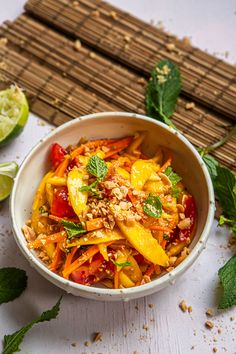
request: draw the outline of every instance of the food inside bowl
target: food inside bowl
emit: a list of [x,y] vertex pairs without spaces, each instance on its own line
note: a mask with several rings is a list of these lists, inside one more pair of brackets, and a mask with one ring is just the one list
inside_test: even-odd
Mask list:
[[70,146],[65,149],[57,143],[53,144],[51,150],[52,169],[44,176],[36,192],[32,209],[32,216],[22,228],[29,248],[36,251],[38,256],[49,269],[62,277],[87,286],[98,284],[111,288],[127,288],[142,285],[170,271],[184,260],[189,252],[188,246],[193,238],[196,221],[196,208],[193,196],[185,188],[180,177],[172,169],[172,154],[168,149],[159,147],[154,156],[150,157],[143,153],[141,147],[146,135],[142,132],[120,139],[106,139],[90,141],[81,140],[77,146]]

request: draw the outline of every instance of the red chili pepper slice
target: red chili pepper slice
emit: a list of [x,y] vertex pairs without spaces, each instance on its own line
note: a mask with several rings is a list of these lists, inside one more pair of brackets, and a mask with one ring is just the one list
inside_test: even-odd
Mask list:
[[53,143],[51,149],[51,159],[53,168],[56,169],[60,163],[64,160],[64,156],[66,155],[66,151],[64,150],[62,146],[57,143]]

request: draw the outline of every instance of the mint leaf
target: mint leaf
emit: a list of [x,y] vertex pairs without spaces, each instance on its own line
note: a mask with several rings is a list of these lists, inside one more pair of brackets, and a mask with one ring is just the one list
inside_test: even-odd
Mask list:
[[99,179],[99,181],[102,181],[106,176],[108,172],[108,168],[106,164],[106,162],[96,155],[93,155],[89,160],[87,167],[86,167],[88,172]]
[[162,204],[158,196],[154,196],[151,192],[148,197],[144,202],[144,205],[143,209],[146,215],[156,218],[160,218],[162,214]]
[[70,239],[82,233],[86,233],[87,231],[83,228],[82,224],[71,222],[67,220],[64,219],[61,221],[63,225],[66,230],[68,235],[68,239]]
[[61,297],[56,304],[51,309],[44,312],[43,312],[41,316],[35,320],[34,320],[28,324],[12,334],[4,336],[3,349],[3,350],[2,354],[12,354],[12,353],[20,351],[19,347],[23,340],[25,335],[33,326],[35,324],[46,321],[49,321],[56,318],[59,312],[60,309]]
[[7,267],[5,268],[1,268],[0,271],[0,304],[8,302],[13,300],[21,295],[21,294],[25,289],[27,285],[27,276],[25,271],[20,269]]
[[181,79],[180,72],[178,68],[175,64],[168,60],[162,60],[154,68],[151,73],[151,77],[147,86],[145,99],[147,116],[148,115],[173,127],[174,125],[169,118],[171,117],[175,109],[176,103],[181,90]]
[[221,207],[225,216],[236,221],[236,178],[235,176],[228,168],[218,165],[216,169],[217,175],[215,178],[213,182],[215,192],[218,199]]
[[202,158],[204,162],[205,163],[211,177],[211,178],[213,182],[217,175],[217,168],[219,165],[218,161],[215,160],[214,157],[213,157],[209,155],[203,155]]
[[132,263],[128,261],[121,263],[119,263],[113,260],[111,260],[113,264],[114,264],[118,267],[122,267],[121,268],[128,266],[131,266],[132,264]]
[[90,185],[86,185],[82,187],[78,190],[82,191],[80,192],[89,191],[92,195],[99,196],[99,193],[97,189],[97,186],[99,182],[98,178],[97,180],[96,180],[92,183]]
[[172,188],[171,193],[173,197],[178,198],[181,192],[181,190],[175,185],[183,179],[180,176],[174,172],[173,171],[171,166],[167,167],[164,173],[170,180],[172,184]]
[[221,299],[218,307],[221,309],[225,309],[230,307],[234,305],[236,305],[236,255],[234,255],[223,267],[219,269],[218,274],[224,290],[223,295]]

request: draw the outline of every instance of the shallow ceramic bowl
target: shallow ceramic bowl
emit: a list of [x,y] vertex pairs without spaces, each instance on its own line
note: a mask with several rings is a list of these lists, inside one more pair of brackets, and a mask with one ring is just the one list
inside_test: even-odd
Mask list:
[[[10,208],[15,239],[19,247],[32,266],[43,276],[51,282],[66,291],[75,295],[98,300],[116,301],[133,299],[154,293],[173,283],[177,277],[186,271],[197,258],[205,246],[214,216],[214,194],[210,177],[207,170],[195,148],[178,132],[155,120],[139,115],[128,113],[98,113],[78,118],[63,125],[53,131],[36,145],[23,162],[16,177],[11,197]],[[194,239],[190,247],[191,251],[188,257],[172,271],[153,281],[141,286],[124,289],[112,289],[84,286],[65,279],[50,271],[37,257],[34,253],[27,248],[27,244],[21,229],[27,219],[29,220],[32,203],[36,189],[43,176],[50,168],[49,155],[51,144],[57,142],[63,146],[77,143],[82,136],[89,139],[106,138],[119,138],[133,134],[138,131],[147,131],[147,137],[143,148],[144,152],[152,156],[159,144],[172,150],[173,156],[173,168],[182,176],[184,184],[195,199],[198,213],[197,224]]]

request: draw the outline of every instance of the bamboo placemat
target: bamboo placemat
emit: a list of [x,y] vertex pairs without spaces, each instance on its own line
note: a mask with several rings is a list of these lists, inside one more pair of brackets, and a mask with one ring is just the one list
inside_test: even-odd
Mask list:
[[[30,95],[31,110],[55,125],[59,125],[79,115],[101,111],[129,111],[144,113],[144,94],[146,82],[144,78],[145,71],[138,73],[127,66],[121,65],[111,58],[98,53],[94,48],[88,47],[84,44],[75,51],[75,41],[37,21],[29,15],[22,15],[12,23],[7,22],[0,29],[0,37],[6,37],[9,45],[0,47],[0,58],[4,59],[0,69],[0,73],[5,75],[9,79],[24,87]],[[174,121],[179,128],[191,142],[198,146],[205,146],[221,138],[232,124],[226,118],[197,103],[192,110],[186,110],[187,99],[183,97],[179,100],[177,109],[174,115]],[[221,162],[236,170],[235,152],[236,148],[236,137],[215,152],[215,155]]]
[[230,118],[236,118],[236,68],[200,50],[189,45],[140,20],[100,0],[82,0],[78,1],[62,0],[29,0],[26,6],[26,10],[36,17],[47,23],[76,38],[80,38],[86,44],[132,68],[148,76],[155,63],[163,58],[167,58],[179,65],[183,79],[183,91],[186,95],[203,104],[226,115]]

